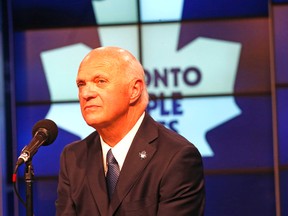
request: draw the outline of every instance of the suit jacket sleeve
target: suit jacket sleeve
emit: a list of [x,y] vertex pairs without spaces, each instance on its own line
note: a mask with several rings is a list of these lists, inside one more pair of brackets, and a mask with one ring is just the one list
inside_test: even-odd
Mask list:
[[175,215],[192,216],[197,216],[204,215],[205,194],[204,183],[204,179],[201,155],[196,148],[192,146],[186,146],[180,149],[170,160],[169,165],[166,170],[161,182],[160,191],[160,197],[157,216],[161,216]]
[[76,214],[73,202],[70,195],[70,183],[67,170],[66,163],[67,158],[66,157],[66,149],[65,148],[61,155],[60,162],[60,169],[58,183],[57,194],[58,192],[58,197],[56,201],[56,215],[59,216],[63,216],[67,215],[71,216],[75,215],[76,216]]

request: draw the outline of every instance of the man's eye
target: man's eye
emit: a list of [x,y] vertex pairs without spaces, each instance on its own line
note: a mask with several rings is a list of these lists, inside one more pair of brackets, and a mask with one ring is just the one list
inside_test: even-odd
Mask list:
[[84,83],[80,82],[81,83],[77,83],[77,86],[78,88],[84,86]]
[[103,79],[99,79],[97,82],[101,84],[101,83],[105,83],[107,81]]

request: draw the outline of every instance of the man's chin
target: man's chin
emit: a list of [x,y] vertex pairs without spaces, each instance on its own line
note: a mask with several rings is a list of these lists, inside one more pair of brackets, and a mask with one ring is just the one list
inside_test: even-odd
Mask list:
[[105,123],[101,121],[97,120],[98,121],[89,119],[87,120],[86,121],[87,125],[88,125],[94,128],[94,129],[101,128],[105,126]]
[[99,120],[94,118],[85,118],[85,120],[87,124],[88,125],[92,127],[94,126],[92,125],[96,125],[99,124]]

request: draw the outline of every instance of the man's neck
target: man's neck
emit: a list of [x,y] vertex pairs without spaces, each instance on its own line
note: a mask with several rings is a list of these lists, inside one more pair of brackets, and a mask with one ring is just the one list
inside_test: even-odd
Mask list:
[[114,147],[134,126],[143,113],[143,112],[136,115],[131,115],[127,116],[124,120],[119,121],[119,123],[115,123],[115,122],[111,125],[108,126],[108,127],[96,129],[101,136],[102,138],[109,146]]

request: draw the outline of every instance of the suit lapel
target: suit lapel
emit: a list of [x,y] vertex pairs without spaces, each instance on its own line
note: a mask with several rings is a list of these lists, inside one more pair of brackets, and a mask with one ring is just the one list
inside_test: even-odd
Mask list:
[[156,129],[155,131],[155,127],[154,122],[149,115],[145,114],[145,117],[134,139],[128,152],[122,168],[114,194],[109,207],[108,215],[112,215],[121,203],[124,198],[128,193],[137,180],[141,175],[141,174],[152,158],[156,150],[155,146],[149,144],[158,137],[158,133]]
[[87,174],[90,189],[100,213],[100,215],[107,215],[108,203],[108,199],[107,190],[104,171],[103,162],[102,152],[99,135],[97,133],[97,136],[93,136],[93,139],[89,140],[87,140],[88,158],[86,176]]

